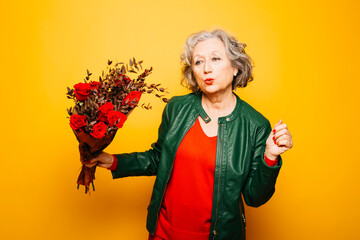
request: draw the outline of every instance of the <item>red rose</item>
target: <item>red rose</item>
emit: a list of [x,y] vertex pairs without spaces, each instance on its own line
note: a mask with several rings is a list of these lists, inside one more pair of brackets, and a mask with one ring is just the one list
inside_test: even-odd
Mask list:
[[142,92],[138,91],[133,91],[131,92],[126,96],[122,102],[122,106],[123,105],[127,104],[132,107],[136,105],[137,105],[138,101],[139,102]]
[[113,110],[114,107],[112,103],[110,102],[106,102],[105,104],[101,105],[98,111],[98,119],[96,120],[105,122],[107,119],[108,113],[112,110]]
[[75,130],[84,126],[86,126],[86,116],[84,115],[73,114],[72,116],[71,114],[70,121],[70,127]]
[[[126,115],[121,112],[111,110],[108,114],[107,119],[111,127],[112,126],[116,123],[116,127],[121,128],[122,128],[123,125],[127,118]],[[118,121],[118,123],[115,122]]]
[[107,129],[107,127],[105,123],[103,122],[100,122],[96,123],[93,127],[93,132],[90,133],[93,137],[98,138],[103,138],[105,136]]
[[75,93],[75,95],[78,101],[85,101],[89,96],[91,89],[91,85],[88,83],[79,83],[74,85]]
[[102,85],[100,82],[95,81],[91,81],[90,83],[92,91],[93,90],[97,89],[96,90]]

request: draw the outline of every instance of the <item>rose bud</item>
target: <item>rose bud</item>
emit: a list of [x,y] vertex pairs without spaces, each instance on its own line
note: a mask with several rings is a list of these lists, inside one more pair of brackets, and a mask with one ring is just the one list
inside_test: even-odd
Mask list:
[[138,91],[133,91],[129,93],[124,99],[122,103],[122,105],[128,104],[131,107],[135,106],[139,102],[142,92]]
[[78,101],[85,101],[89,96],[91,89],[91,85],[88,83],[79,83],[74,85],[75,93],[75,95]]
[[[110,126],[113,126],[116,123],[117,128],[122,128],[123,125],[127,118],[126,115],[118,111],[113,111],[113,110],[108,113],[107,121],[108,120]],[[117,124],[116,122],[118,121],[118,123]]]
[[96,123],[93,127],[93,132],[89,133],[94,137],[97,138],[103,138],[105,136],[107,129],[107,125],[103,122],[100,122]]
[[72,116],[71,114],[70,121],[70,127],[75,130],[87,125],[86,122],[86,116],[84,115],[73,114]]
[[110,102],[106,102],[105,104],[101,105],[98,111],[98,118],[97,120],[99,121],[106,122],[108,113],[112,110],[113,110],[114,107],[112,103]]

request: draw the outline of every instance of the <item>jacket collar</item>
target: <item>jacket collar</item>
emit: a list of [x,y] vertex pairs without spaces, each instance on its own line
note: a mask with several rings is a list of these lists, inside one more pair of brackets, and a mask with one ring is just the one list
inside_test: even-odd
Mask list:
[[[229,122],[235,119],[239,115],[241,107],[241,100],[233,91],[233,93],[236,97],[237,103],[236,101],[236,105],[234,109],[229,115],[222,117],[218,118],[218,123],[222,123]],[[207,123],[211,121],[211,119],[207,114],[203,108],[201,102],[202,97],[202,93],[198,94],[196,94],[195,107],[198,113],[205,122]]]

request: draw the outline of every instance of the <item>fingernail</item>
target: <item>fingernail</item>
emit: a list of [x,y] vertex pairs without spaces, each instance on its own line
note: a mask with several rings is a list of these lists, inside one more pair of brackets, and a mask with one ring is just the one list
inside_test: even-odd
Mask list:
[[275,142],[275,137],[273,135],[273,139]]
[[276,131],[274,128],[273,130],[274,134]]

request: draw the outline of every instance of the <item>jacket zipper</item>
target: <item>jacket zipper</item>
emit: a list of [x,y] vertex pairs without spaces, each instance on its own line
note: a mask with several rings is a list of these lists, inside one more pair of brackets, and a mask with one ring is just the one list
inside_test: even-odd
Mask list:
[[242,215],[244,226],[245,231],[246,229],[246,222],[245,215],[243,212]]
[[[166,187],[171,176],[171,174],[173,170],[175,155],[173,155],[173,159],[171,168],[170,173],[166,181],[165,188],[162,194],[161,200],[160,203],[161,203],[157,211],[157,216],[159,215],[159,211],[160,211],[164,196],[166,189]],[[195,119],[194,123],[187,128],[185,130],[182,136],[180,141],[179,142],[176,147],[176,151],[174,151],[174,154],[176,154],[176,152],[182,140],[191,127],[193,126],[196,120]],[[158,220],[158,218],[156,221],[155,229],[155,231],[157,226]]]
[[217,234],[216,228],[218,217],[219,197],[220,199],[220,186],[221,172],[222,158],[223,138],[223,124],[221,124],[221,136],[220,153],[220,157],[219,170],[218,185],[217,200],[216,211],[216,215],[215,220],[213,233],[214,235],[213,239],[215,239]]

